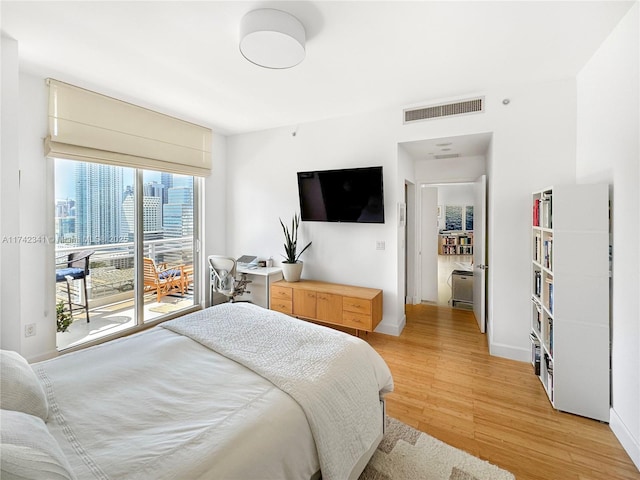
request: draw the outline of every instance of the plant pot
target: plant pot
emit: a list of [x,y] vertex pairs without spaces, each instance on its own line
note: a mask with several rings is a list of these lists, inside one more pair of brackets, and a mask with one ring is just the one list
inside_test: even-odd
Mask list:
[[295,263],[282,263],[281,267],[282,267],[284,279],[288,282],[298,282],[300,279],[303,266],[303,261],[299,261]]

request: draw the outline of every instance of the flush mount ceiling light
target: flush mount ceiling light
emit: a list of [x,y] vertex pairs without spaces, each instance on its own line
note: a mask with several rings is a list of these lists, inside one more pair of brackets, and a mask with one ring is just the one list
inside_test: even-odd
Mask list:
[[266,68],[279,69],[290,68],[300,63],[305,58],[305,31],[304,27],[297,18],[283,11],[272,9],[259,9],[247,13],[242,19],[240,29],[240,50],[243,56],[252,63]]

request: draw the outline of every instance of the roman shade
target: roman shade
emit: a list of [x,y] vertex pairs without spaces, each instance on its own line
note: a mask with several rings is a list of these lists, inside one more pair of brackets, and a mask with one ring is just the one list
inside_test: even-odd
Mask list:
[[210,129],[100,94],[52,79],[46,79],[49,86],[49,133],[45,140],[45,152],[46,156],[189,175],[208,176],[211,170],[212,133]]

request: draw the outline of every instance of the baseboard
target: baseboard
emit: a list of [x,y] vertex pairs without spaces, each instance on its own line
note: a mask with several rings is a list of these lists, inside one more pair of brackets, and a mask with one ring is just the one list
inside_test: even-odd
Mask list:
[[519,361],[527,362],[531,362],[531,350],[527,349],[517,348],[512,346],[501,344],[489,343],[489,350],[491,355]]
[[640,444],[638,439],[635,439],[624,423],[617,414],[615,410],[611,407],[610,412],[610,417],[609,426],[639,471],[640,471]]
[[406,324],[406,315],[403,315],[399,323],[393,326],[390,322],[385,322],[385,320],[382,320],[375,330],[375,332],[380,333],[396,336],[400,335]]
[[58,350],[50,350],[50,351],[37,355],[33,357],[30,357],[27,359],[29,363],[35,363],[51,359],[57,357],[59,354]]

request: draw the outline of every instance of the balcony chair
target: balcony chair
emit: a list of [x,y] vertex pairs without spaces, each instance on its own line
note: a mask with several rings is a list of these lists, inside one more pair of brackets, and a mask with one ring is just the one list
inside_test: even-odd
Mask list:
[[157,301],[159,304],[163,297],[168,295],[178,293],[183,296],[186,291],[187,287],[186,277],[183,265],[167,268],[165,264],[161,264],[159,268],[153,259],[149,258],[144,258],[144,292],[155,292],[157,296]]
[[[90,275],[89,262],[90,256],[96,252],[86,250],[84,251],[76,252],[56,258],[56,283],[65,282],[69,312],[73,315],[73,311],[85,310],[87,324],[90,320],[89,313],[89,308],[86,279]],[[71,291],[74,280],[81,280],[84,294],[81,298],[84,303],[74,303],[71,299]]]
[[243,295],[245,293],[251,293],[246,287],[251,281],[246,279],[246,274],[242,274],[237,279],[237,263],[235,259],[230,257],[215,255],[210,255],[208,259],[211,272],[211,286],[213,290],[227,297],[228,301],[232,302],[236,301],[236,297]]

